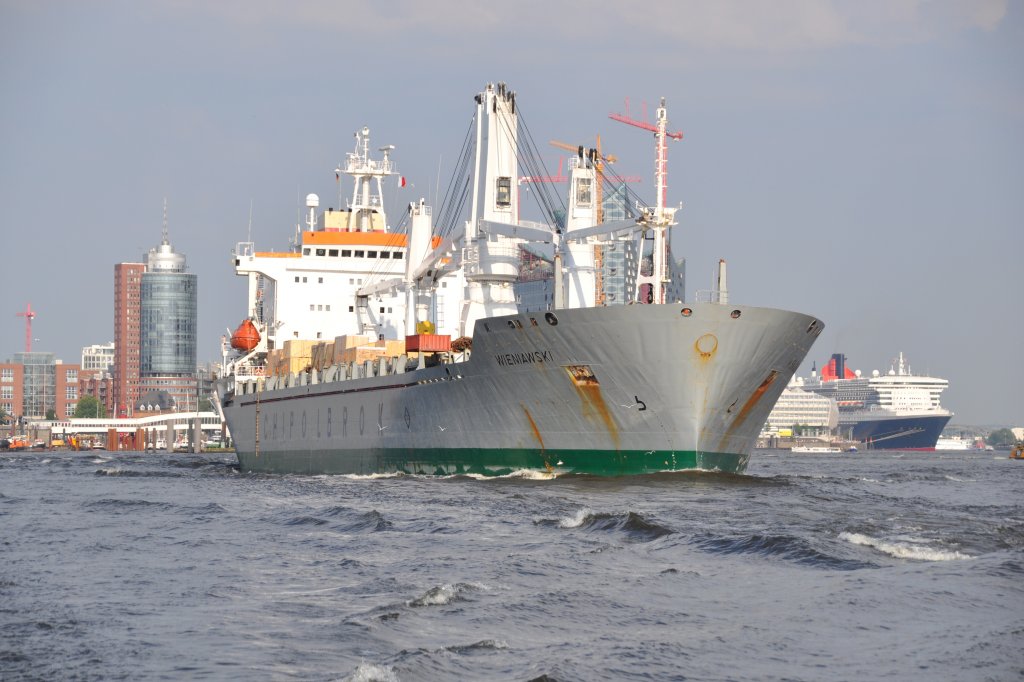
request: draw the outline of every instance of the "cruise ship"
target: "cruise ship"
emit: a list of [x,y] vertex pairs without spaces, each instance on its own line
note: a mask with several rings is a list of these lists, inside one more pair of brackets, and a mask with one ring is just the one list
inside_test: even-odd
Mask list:
[[838,407],[838,434],[845,438],[862,442],[865,446],[878,449],[915,450],[934,450],[941,433],[953,414],[941,406],[940,397],[948,385],[947,379],[913,374],[901,351],[886,374],[874,370],[869,377],[862,376],[861,371],[852,371],[847,367],[845,355],[836,352],[822,369],[820,376],[814,371],[809,379],[799,380],[796,385],[800,388],[832,399]]
[[[663,100],[654,123],[656,204],[636,207],[626,220],[600,222],[596,186],[602,179],[598,155],[591,149],[572,159],[567,200],[540,224],[519,219],[519,169],[537,166],[522,140],[517,96],[503,84],[489,85],[475,97],[474,115],[451,195],[436,214],[423,200],[412,201],[396,228],[383,212],[386,182],[397,174],[390,145],[373,152],[368,127],[356,133],[355,148],[334,172],[351,177],[354,187],[346,206],[321,210],[318,195],[308,195],[306,224],[283,251],[257,250],[252,242],[238,244],[232,257],[236,273],[249,279],[244,321],[225,341],[222,377],[216,382],[218,404],[232,436],[241,470],[304,474],[375,474],[384,473],[504,475],[519,471],[613,475],[692,469],[743,472],[764,419],[825,325],[813,315],[716,301],[687,303],[673,298],[668,235],[676,210],[667,206],[667,110]],[[634,239],[645,267],[633,275],[628,305],[604,305],[595,263],[598,244]],[[547,310],[519,309],[514,293],[525,243],[551,243],[554,263],[552,303]]]

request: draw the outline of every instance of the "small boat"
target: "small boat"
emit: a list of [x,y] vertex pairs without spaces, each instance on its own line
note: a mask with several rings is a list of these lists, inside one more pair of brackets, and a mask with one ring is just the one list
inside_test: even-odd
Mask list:
[[1024,441],[1018,441],[1010,452],[1009,459],[1024,460]]
[[841,449],[837,447],[829,446],[795,446],[790,450],[795,453],[840,453]]

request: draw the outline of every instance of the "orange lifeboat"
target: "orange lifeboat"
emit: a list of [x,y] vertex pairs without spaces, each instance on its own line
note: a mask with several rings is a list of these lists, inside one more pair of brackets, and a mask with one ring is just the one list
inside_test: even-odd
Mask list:
[[238,327],[233,334],[231,338],[231,347],[244,352],[252,351],[258,344],[260,340],[260,335],[257,329],[250,319],[245,319]]

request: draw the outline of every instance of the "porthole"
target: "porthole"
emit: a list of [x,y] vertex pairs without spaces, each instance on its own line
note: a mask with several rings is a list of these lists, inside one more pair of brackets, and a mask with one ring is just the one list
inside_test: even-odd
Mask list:
[[545,315],[545,319],[550,325],[555,326],[558,324],[558,320],[556,316],[551,312],[547,312]]
[[688,317],[692,315],[692,309],[687,307],[686,307],[681,310],[681,315],[684,317]]
[[730,314],[733,319],[738,319],[741,315],[741,311],[737,309],[735,309]]

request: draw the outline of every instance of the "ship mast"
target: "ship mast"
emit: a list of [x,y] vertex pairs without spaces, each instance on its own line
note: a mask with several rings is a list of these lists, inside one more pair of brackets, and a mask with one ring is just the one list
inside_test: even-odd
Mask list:
[[656,191],[656,206],[648,210],[645,219],[646,228],[653,230],[654,244],[652,255],[653,265],[651,274],[638,276],[637,287],[638,294],[643,284],[650,284],[652,288],[651,303],[662,304],[666,302],[666,294],[670,278],[668,268],[668,239],[667,230],[675,224],[674,220],[675,208],[666,207],[667,191],[667,139],[680,140],[683,136],[682,132],[667,132],[668,119],[665,98],[661,98],[660,105],[656,111],[656,125],[630,118],[627,105],[627,114],[610,114],[609,118],[655,133],[656,147],[656,164],[655,169]]
[[[355,133],[355,150],[347,154],[345,167],[335,168],[336,174],[344,173],[354,178],[353,194],[348,206],[350,211],[346,230],[361,232],[385,230],[387,225],[383,202],[382,182],[385,177],[396,174],[397,170],[390,158],[390,152],[394,149],[393,145],[382,146],[378,150],[384,154],[380,161],[370,158],[370,129],[365,127]],[[375,191],[371,187],[375,183]]]

